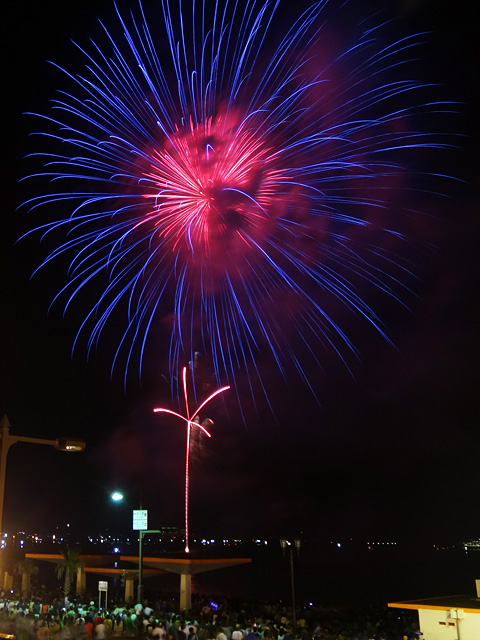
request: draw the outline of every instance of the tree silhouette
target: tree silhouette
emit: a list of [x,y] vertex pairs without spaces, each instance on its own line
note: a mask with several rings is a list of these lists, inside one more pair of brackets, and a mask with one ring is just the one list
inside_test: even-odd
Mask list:
[[79,551],[68,549],[63,552],[63,558],[57,562],[56,569],[56,575],[59,580],[64,576],[64,594],[66,600],[70,594],[72,585],[73,576],[84,566],[83,562],[79,559]]
[[16,563],[14,571],[22,576],[21,592],[24,599],[28,598],[30,594],[30,581],[32,576],[38,573],[38,567],[31,558],[24,558],[24,559]]

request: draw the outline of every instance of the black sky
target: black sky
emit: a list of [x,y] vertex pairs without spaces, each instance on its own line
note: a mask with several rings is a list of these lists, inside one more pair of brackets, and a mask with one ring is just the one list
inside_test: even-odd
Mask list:
[[[478,172],[478,46],[474,44],[474,21],[467,4],[416,0],[394,3],[396,12],[414,28],[431,30],[425,65],[450,98],[464,102],[456,127],[464,135],[452,157],[455,173],[466,181],[448,187],[449,197],[434,208],[421,231],[431,246],[421,262],[410,310],[385,309],[393,347],[371,334],[359,334],[360,359],[350,375],[339,362],[326,356],[325,369],[314,376],[322,406],[297,384],[280,389],[276,422],[265,412],[249,416],[247,428],[237,417],[217,409],[215,433],[192,468],[191,527],[228,534],[277,535],[307,531],[317,536],[344,535],[437,539],[466,538],[480,535],[479,483],[480,466],[478,242],[480,238]],[[5,21],[3,68],[4,108],[3,199],[0,262],[0,413],[8,413],[14,434],[53,437],[66,433],[84,438],[89,446],[84,455],[69,458],[46,448],[17,444],[9,454],[4,522],[6,530],[43,528],[66,524],[89,529],[103,528],[121,520],[108,503],[108,492],[116,486],[128,487],[133,504],[141,489],[153,519],[152,525],[182,524],[184,430],[172,419],[162,420],[152,414],[153,406],[170,402],[162,363],[152,363],[143,388],[131,388],[125,396],[120,379],[110,381],[107,357],[100,353],[87,364],[83,353],[70,357],[74,326],[58,313],[47,314],[49,299],[44,282],[28,277],[38,263],[34,241],[13,245],[28,222],[14,210],[24,197],[19,179],[25,172],[24,156],[30,122],[21,112],[44,109],[55,89],[46,59],[59,60],[64,66],[73,54],[69,38],[86,41],[98,15],[114,19],[113,3],[106,0],[69,3],[47,0],[43,4],[22,0],[9,6]],[[379,2],[364,3],[375,10]]]

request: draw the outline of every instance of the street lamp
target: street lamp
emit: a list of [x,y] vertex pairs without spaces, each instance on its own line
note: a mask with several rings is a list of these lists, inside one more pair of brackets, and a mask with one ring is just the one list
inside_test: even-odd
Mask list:
[[60,451],[69,452],[83,452],[87,444],[81,439],[63,437],[52,440],[50,439],[36,438],[21,436],[14,436],[10,435],[10,424],[7,416],[5,414],[0,422],[0,532],[2,531],[6,468],[7,455],[10,448],[14,443],[21,442],[49,445]]
[[154,533],[161,533],[160,530],[152,529],[146,529],[142,530],[139,530],[139,551],[138,574],[137,597],[137,602],[143,606],[143,593],[144,595],[143,586],[143,538],[145,534]]
[[290,566],[291,588],[292,599],[293,621],[293,628],[294,634],[296,634],[297,628],[296,612],[295,591],[294,571],[293,552],[294,547],[298,556],[301,544],[300,539],[295,539],[292,541],[288,540],[285,538],[280,538],[280,545],[285,557],[285,552],[288,548],[290,555]]

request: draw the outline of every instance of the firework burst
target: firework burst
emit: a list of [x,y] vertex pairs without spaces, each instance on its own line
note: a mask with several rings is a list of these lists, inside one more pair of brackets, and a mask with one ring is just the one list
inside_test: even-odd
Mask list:
[[[114,325],[123,327],[112,361],[126,376],[133,365],[140,371],[154,335],[167,330],[170,372],[181,398],[180,369],[198,351],[210,352],[218,382],[228,382],[236,390],[240,370],[253,398],[260,388],[268,399],[259,361],[272,361],[285,378],[295,369],[309,385],[305,358],[321,364],[320,347],[332,350],[341,357],[356,350],[338,319],[346,312],[356,321],[368,322],[388,338],[364,291],[375,290],[401,302],[408,269],[391,247],[403,240],[406,207],[402,210],[411,153],[446,147],[442,135],[418,129],[416,123],[426,114],[450,111],[450,105],[424,98],[428,85],[410,78],[408,62],[423,39],[422,33],[384,41],[389,22],[363,20],[347,43],[339,45],[325,19],[331,3],[315,2],[279,37],[275,18],[279,3],[259,0],[174,3],[162,0],[163,14],[147,17],[141,5],[127,17],[117,9],[123,36],[117,37],[103,25],[103,41],[78,50],[85,63],[82,73],[65,72],[74,89],[55,98],[40,135],[46,140],[43,169],[34,175],[51,178],[52,190],[25,203],[32,212],[59,204],[67,214],[35,228],[46,236],[59,232],[65,235],[40,266],[68,258],[68,280],[54,299],[69,308],[86,288],[97,293],[78,330],[75,345],[86,336],[89,352]],[[344,2],[335,11],[349,10]]]

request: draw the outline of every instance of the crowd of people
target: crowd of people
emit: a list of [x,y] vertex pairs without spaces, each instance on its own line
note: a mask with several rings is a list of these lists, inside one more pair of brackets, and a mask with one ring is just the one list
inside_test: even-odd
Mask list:
[[161,595],[153,601],[146,600],[143,604],[115,602],[108,609],[102,608],[92,600],[76,598],[71,601],[58,597],[32,598],[25,601],[10,594],[0,593],[0,633],[14,637],[18,640],[112,640],[116,638],[138,638],[142,640],[413,640],[419,636],[415,617],[412,612],[373,607],[360,609],[341,607],[298,607],[295,613],[283,603],[242,601],[196,595],[193,599],[192,610],[188,612],[175,611],[175,599]]

